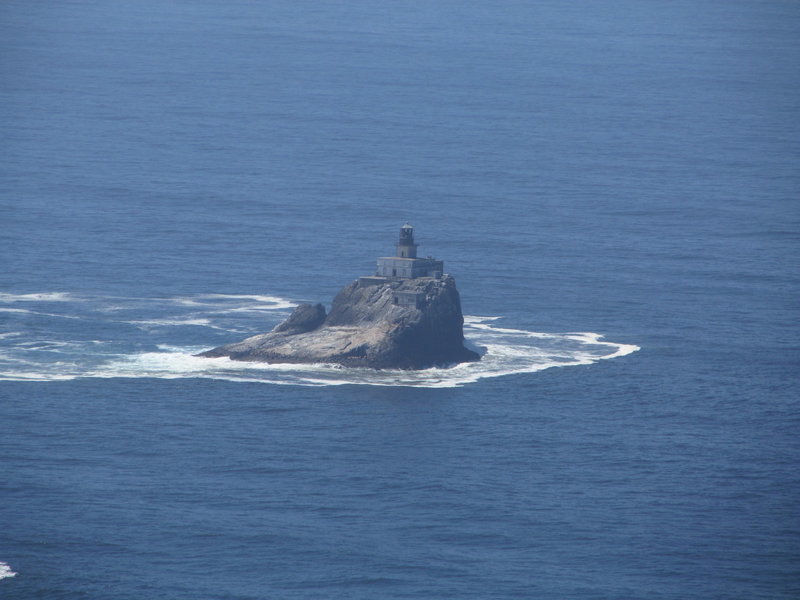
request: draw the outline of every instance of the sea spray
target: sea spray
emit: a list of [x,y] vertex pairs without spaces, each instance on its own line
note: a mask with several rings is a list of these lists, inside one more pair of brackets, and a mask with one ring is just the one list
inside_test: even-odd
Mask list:
[[7,578],[16,577],[17,573],[11,570],[10,566],[4,562],[0,562],[0,580]]

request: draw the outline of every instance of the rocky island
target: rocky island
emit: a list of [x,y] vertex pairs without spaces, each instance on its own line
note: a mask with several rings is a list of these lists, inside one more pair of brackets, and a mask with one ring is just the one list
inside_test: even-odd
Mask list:
[[201,353],[203,357],[228,357],[235,360],[277,363],[331,363],[357,367],[409,369],[420,369],[478,360],[478,354],[464,347],[463,320],[459,294],[453,277],[443,273],[443,261],[430,258],[418,258],[412,227],[406,223],[401,229],[395,256],[378,258],[376,275],[357,279],[345,287],[335,296],[329,314],[322,304],[300,304],[289,318],[271,331]]

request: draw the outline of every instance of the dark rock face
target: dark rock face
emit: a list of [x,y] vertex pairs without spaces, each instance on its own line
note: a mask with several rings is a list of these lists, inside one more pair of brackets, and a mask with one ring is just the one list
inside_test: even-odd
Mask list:
[[375,285],[361,286],[357,280],[344,287],[334,299],[330,313],[326,317],[323,305],[299,305],[290,317],[271,332],[207,351],[199,356],[214,357],[227,356],[235,360],[281,363],[336,363],[349,366],[381,368],[417,369],[476,360],[480,357],[463,346],[463,318],[459,296],[453,277],[446,276],[438,279],[426,277],[414,279],[389,280]]
[[313,330],[322,325],[326,318],[326,314],[325,307],[321,304],[299,304],[289,318],[274,328],[273,332],[277,333],[296,334],[308,332]]

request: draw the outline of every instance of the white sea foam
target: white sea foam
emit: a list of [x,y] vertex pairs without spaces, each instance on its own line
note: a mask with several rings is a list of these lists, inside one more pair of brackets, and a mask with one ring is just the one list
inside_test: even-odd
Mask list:
[[641,349],[639,346],[631,344],[617,344],[618,350],[611,354],[601,357],[602,360],[616,358],[628,355]]
[[[207,347],[184,346],[174,342],[175,336],[184,335],[179,328],[190,326],[224,331],[231,336],[242,331],[252,331],[252,318],[246,314],[287,309],[297,304],[275,296],[249,294],[207,294],[180,298],[90,298],[82,306],[80,317],[67,314],[54,316],[92,320],[92,309],[103,323],[133,324],[145,332],[156,351],[125,350],[124,332],[120,329],[118,338],[84,341],[52,339],[44,340],[26,339],[24,331],[0,334],[3,351],[0,361],[0,379],[22,381],[53,381],[87,377],[110,378],[205,378],[232,381],[312,386],[348,385],[405,386],[434,388],[463,386],[486,378],[537,372],[548,368],[583,365],[627,355],[638,350],[638,346],[606,341],[601,334],[587,332],[548,333],[498,326],[499,316],[464,316],[467,344],[483,353],[481,361],[444,368],[434,368],[418,371],[358,369],[332,365],[271,364],[235,361],[225,358],[210,359],[193,356]],[[111,306],[115,310],[140,311],[135,319],[107,321]],[[64,293],[30,295],[40,299],[67,299],[75,297]],[[12,312],[36,312],[21,308],[0,308]],[[190,311],[178,315],[180,306],[191,307]],[[225,320],[214,316],[226,314]]]
[[0,312],[13,313],[24,313],[36,315],[61,318],[74,319],[80,319],[81,317],[73,315],[58,314],[41,312],[28,309],[15,308],[5,307],[0,307]]
[[184,327],[188,326],[203,327],[227,332],[241,334],[247,330],[237,328],[225,327],[213,324],[212,320],[207,318],[196,318],[186,317],[188,318],[158,319],[142,320],[120,321],[134,325],[140,329],[147,331],[160,328],[175,327]]
[[433,368],[417,371],[363,369],[321,364],[304,365],[259,363],[234,361],[224,357],[211,359],[193,356],[206,348],[160,344],[157,352],[147,352],[120,357],[82,376],[105,377],[207,378],[231,381],[255,381],[274,384],[316,386],[345,385],[403,386],[437,388],[458,387],[484,379],[515,374],[534,373],[548,368],[584,365],[600,360],[626,355],[640,348],[636,346],[603,341],[601,335],[592,333],[553,334],[494,327],[474,327],[485,323],[470,320],[464,330],[473,344],[486,350],[482,359],[474,363],[465,363],[448,368]]
[[16,371],[12,373],[6,372],[0,372],[0,381],[15,381],[19,382],[30,381],[64,381],[77,379],[84,376],[91,377],[91,375],[67,374],[52,373],[35,371],[31,372]]
[[171,302],[181,305],[195,307],[214,307],[220,310],[214,312],[240,312],[262,310],[281,310],[295,307],[298,303],[276,296],[252,294],[203,294],[195,296],[170,298]]
[[18,574],[15,572],[13,572],[8,564],[4,562],[0,562],[0,579],[8,578],[16,576]]
[[481,323],[487,321],[492,321],[497,320],[503,318],[499,316],[484,316],[464,315],[464,323],[466,324]]
[[175,326],[202,326],[215,328],[208,318],[176,318],[172,319],[161,319],[139,320],[134,320],[124,321],[124,322],[140,326],[174,327]]
[[16,346],[35,349],[43,349],[60,348],[74,346],[78,343],[74,342],[52,340],[38,340],[32,341],[19,342]]
[[206,294],[206,295],[199,296],[203,298],[218,299],[251,300],[265,303],[284,304],[288,307],[296,306],[296,303],[280,297],[268,295],[242,294]]
[[291,307],[280,307],[269,305],[264,306],[258,305],[251,305],[253,306],[248,306],[232,308],[213,310],[212,314],[229,314],[255,312],[269,311],[284,310]]
[[75,298],[68,293],[60,292],[33,293],[29,294],[12,294],[0,292],[0,302],[8,303],[11,302],[37,302],[41,301],[48,302],[62,302],[73,301]]

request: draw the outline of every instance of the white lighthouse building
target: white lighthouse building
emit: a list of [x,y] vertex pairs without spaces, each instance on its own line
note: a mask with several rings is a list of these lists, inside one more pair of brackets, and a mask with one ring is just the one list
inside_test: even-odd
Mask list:
[[417,245],[414,241],[413,228],[410,224],[404,224],[401,229],[395,256],[378,258],[376,276],[381,278],[398,279],[413,279],[421,277],[429,277],[440,278],[443,273],[443,261],[430,258],[417,258]]

